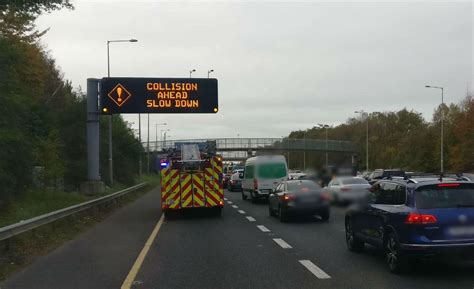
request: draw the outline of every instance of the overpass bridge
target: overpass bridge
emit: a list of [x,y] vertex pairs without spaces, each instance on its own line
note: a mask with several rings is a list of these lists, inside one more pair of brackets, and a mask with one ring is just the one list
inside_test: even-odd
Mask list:
[[290,152],[294,151],[317,152],[338,152],[342,153],[355,154],[356,150],[355,143],[348,141],[332,140],[310,139],[278,138],[211,138],[207,139],[193,139],[173,140],[146,142],[142,143],[146,151],[161,153],[167,149],[173,148],[176,142],[201,142],[210,140],[216,142],[217,151],[223,155],[224,159],[233,161],[236,160],[243,160],[250,156],[255,154],[268,153],[279,151],[283,151]]

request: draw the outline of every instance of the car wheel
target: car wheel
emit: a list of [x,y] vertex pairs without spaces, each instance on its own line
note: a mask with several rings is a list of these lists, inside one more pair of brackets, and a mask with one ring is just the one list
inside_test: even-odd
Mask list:
[[247,198],[247,194],[246,196],[245,194],[242,190],[241,194],[242,196],[242,200],[247,200],[248,196]]
[[269,215],[273,217],[274,216],[276,216],[275,212],[272,208],[270,204],[269,205]]
[[330,214],[329,209],[327,209],[323,211],[320,215],[320,217],[321,217],[323,221],[328,221],[330,216]]
[[286,222],[288,219],[287,213],[280,207],[282,206],[279,206],[278,213],[280,221],[281,222]]
[[398,237],[394,232],[390,232],[387,237],[385,244],[386,257],[386,261],[389,268],[390,272],[397,274],[401,274],[403,270],[407,269],[408,263],[406,257],[400,254]]
[[352,222],[349,218],[349,220],[346,220],[345,228],[346,238],[346,243],[349,250],[353,252],[361,252],[364,248],[365,245],[364,242],[357,238],[353,231]]

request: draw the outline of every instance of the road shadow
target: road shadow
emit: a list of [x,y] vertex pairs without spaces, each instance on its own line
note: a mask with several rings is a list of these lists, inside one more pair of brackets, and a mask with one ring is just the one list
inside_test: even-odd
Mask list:
[[[474,260],[462,260],[458,258],[446,259],[432,258],[434,259],[417,259],[412,261],[407,269],[399,277],[408,277],[418,279],[429,279],[432,281],[438,279],[445,281],[447,277],[456,280],[455,278],[468,278],[474,281]],[[387,268],[387,272],[389,272],[388,267],[385,262],[385,255],[383,250],[366,244],[364,251],[357,255],[366,256],[366,258],[370,258],[376,265],[382,268]]]
[[220,218],[220,216],[215,209],[203,208],[188,208],[190,209],[180,210],[172,210],[168,212],[165,216],[165,220],[168,221],[189,220],[202,219],[216,219]]

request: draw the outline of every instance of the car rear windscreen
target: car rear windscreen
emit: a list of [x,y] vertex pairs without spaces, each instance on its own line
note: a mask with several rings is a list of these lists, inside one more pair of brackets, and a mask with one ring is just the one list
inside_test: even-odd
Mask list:
[[345,185],[360,184],[368,184],[368,183],[365,179],[357,178],[350,178],[348,179],[342,179],[342,183]]
[[398,176],[402,177],[406,175],[405,174],[403,171],[386,171],[385,170],[384,175],[391,176]]
[[474,207],[474,184],[467,184],[447,183],[445,184],[438,184],[420,187],[416,190],[415,195],[416,207],[420,209],[450,208]]
[[257,174],[259,178],[266,179],[273,179],[282,178],[286,176],[287,176],[287,172],[286,167],[284,163],[266,163],[258,165],[258,169]]
[[287,183],[288,187],[288,191],[293,192],[302,192],[319,190],[320,188],[320,186],[314,182],[312,181],[301,181],[297,182],[289,182]]

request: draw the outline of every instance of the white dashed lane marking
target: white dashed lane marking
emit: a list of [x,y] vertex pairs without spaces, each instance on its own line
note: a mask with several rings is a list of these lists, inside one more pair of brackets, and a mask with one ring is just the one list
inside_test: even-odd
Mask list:
[[253,218],[254,217],[249,216],[245,217],[251,222],[255,222],[257,220]]
[[233,204],[233,202],[231,201],[226,202],[229,204]]
[[232,205],[233,208],[237,209],[239,207],[236,205]]
[[318,278],[321,279],[330,279],[331,277],[321,269],[309,260],[299,260],[299,264],[300,263],[305,267],[313,274]]
[[261,230],[263,232],[270,232],[270,230],[266,227],[263,225],[257,225],[257,228]]
[[246,212],[242,210],[239,210],[237,211],[241,214],[245,214]]
[[229,199],[225,198],[223,199],[226,201]]
[[273,241],[275,241],[278,245],[284,249],[291,249],[292,247],[292,246],[285,242],[283,239],[279,238],[274,238]]

